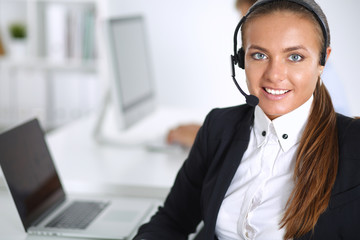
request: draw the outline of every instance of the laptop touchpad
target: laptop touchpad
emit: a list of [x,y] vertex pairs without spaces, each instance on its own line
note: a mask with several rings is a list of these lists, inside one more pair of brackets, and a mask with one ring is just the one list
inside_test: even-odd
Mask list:
[[103,219],[107,221],[122,222],[131,222],[135,220],[139,213],[138,211],[133,211],[119,210],[116,210],[109,212],[105,215]]

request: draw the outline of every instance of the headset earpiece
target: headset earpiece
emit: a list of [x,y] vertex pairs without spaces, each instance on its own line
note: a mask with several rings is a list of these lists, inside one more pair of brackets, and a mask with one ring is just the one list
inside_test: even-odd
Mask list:
[[238,65],[240,68],[244,69],[245,67],[245,53],[243,48],[241,47],[238,51],[237,55]]
[[321,52],[320,61],[320,65],[325,66],[327,56],[326,49],[325,49]]

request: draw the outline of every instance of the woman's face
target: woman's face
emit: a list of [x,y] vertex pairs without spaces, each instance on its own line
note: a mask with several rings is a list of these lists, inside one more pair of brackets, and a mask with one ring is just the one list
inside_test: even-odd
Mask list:
[[249,92],[259,98],[259,105],[268,117],[272,119],[292,111],[300,106],[308,100],[315,90],[316,83],[323,69],[319,62],[321,45],[316,28],[311,21],[291,12],[282,11],[254,18],[248,22],[244,34],[245,70]]

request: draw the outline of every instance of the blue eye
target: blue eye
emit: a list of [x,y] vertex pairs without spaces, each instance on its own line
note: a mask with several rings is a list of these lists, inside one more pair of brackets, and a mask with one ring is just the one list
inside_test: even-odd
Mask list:
[[298,54],[292,54],[291,56],[290,54],[289,60],[293,61],[294,62],[299,62],[304,58]]
[[252,57],[257,60],[262,60],[267,58],[267,56],[265,54],[261,53],[255,53],[251,55],[253,56]]

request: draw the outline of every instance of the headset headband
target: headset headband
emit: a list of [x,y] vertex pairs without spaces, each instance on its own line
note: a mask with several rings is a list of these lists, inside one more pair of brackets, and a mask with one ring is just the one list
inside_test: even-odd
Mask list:
[[[314,9],[311,5],[304,0],[259,0],[252,5],[245,16],[241,19],[236,28],[234,34],[234,48],[235,64],[239,64],[239,67],[244,68],[244,62],[242,58],[245,56],[241,55],[243,56],[238,56],[237,49],[237,39],[238,33],[240,28],[247,19],[249,15],[253,12],[259,7],[265,5],[269,3],[281,1],[286,1],[295,3],[303,7],[313,14],[313,15],[319,23],[321,27],[323,33],[324,39],[324,45],[321,53],[320,64],[325,67],[326,59],[326,51],[328,44],[329,39],[328,38],[328,31],[326,26],[319,12]],[[244,50],[242,48],[238,51],[244,51]]]

